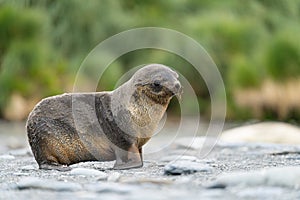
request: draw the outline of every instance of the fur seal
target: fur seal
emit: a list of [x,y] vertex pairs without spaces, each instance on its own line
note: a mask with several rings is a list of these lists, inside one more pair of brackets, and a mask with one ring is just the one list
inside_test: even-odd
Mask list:
[[109,161],[116,160],[114,169],[125,169],[143,167],[142,152],[142,146],[150,139],[163,115],[166,110],[171,98],[182,93],[182,88],[178,78],[178,74],[166,66],[159,64],[149,64],[140,69],[126,82],[115,90],[108,92],[78,93],[67,93],[46,98],[38,103],[29,115],[26,125],[28,139],[34,156],[38,164],[40,169],[54,169],[63,171],[71,169],[67,165],[85,161]]

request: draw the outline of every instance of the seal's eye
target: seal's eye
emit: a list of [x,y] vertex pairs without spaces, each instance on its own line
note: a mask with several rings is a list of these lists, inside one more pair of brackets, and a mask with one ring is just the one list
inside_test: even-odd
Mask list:
[[154,87],[160,87],[161,86],[159,82],[155,82],[153,83]]
[[159,81],[154,81],[151,85],[154,91],[157,92],[161,91],[162,87],[162,86]]

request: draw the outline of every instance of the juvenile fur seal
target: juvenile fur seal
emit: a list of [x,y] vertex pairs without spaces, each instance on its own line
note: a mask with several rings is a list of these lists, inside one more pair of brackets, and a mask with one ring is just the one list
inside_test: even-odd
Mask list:
[[175,95],[180,95],[182,91],[182,87],[178,79],[178,74],[166,66],[158,64],[150,64],[140,69],[126,82],[115,90],[108,92],[80,93],[70,93],[49,97],[44,99],[38,103],[29,115],[26,125],[29,142],[33,153],[40,169],[47,169],[66,170],[70,169],[68,165],[84,161],[109,161],[116,160],[114,169],[126,169],[139,167],[143,167],[142,152],[142,146],[150,139],[163,115],[166,110],[171,98]]

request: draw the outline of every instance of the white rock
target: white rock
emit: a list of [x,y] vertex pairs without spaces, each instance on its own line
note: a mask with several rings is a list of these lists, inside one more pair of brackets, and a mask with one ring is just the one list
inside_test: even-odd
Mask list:
[[294,144],[300,144],[300,129],[296,126],[289,124],[281,122],[262,122],[264,123],[259,123],[235,128],[227,130],[222,133],[221,140],[229,142],[258,142],[271,143]]
[[104,193],[123,194],[130,193],[134,191],[140,191],[141,188],[137,185],[132,185],[108,182],[103,183],[99,182],[101,183],[97,183],[87,184],[84,186],[85,190],[91,191],[94,192]]
[[235,193],[239,200],[240,199],[278,199],[281,195],[285,195],[286,199],[290,199],[286,196],[286,190],[285,192],[284,188],[276,187],[272,187],[266,186],[268,187],[262,186],[264,187],[251,187],[240,189],[242,188],[235,188],[235,190],[230,190],[230,192]]
[[70,171],[70,174],[75,175],[93,176],[97,176],[99,178],[107,178],[108,175],[104,172],[97,170],[93,169],[81,168],[75,168]]
[[23,149],[18,149],[9,151],[10,156],[11,155],[18,156],[30,155],[31,154],[31,150],[27,148],[21,148]]
[[178,160],[178,159],[183,160],[197,161],[199,160],[198,158],[194,156],[180,155],[169,155],[171,156],[166,156],[161,158],[160,161],[164,162],[168,162]]
[[72,182],[55,181],[55,180],[42,179],[33,177],[28,177],[21,179],[22,180],[18,183],[17,184],[17,188],[21,190],[26,189],[38,189],[45,190],[64,191],[77,191],[82,189],[82,187],[80,184]]
[[27,166],[23,166],[19,169],[21,169],[25,171],[29,171],[37,169],[33,166],[31,165],[25,165]]
[[265,173],[266,173],[263,169],[263,171],[241,172],[237,172],[224,174],[218,177],[216,181],[217,185],[233,186],[237,185],[248,186],[252,186],[261,185],[266,181],[266,177]]
[[296,189],[300,189],[300,167],[293,167],[284,167],[272,168],[254,171],[246,172],[239,172],[229,173],[222,175],[220,175],[212,185],[237,186],[235,185],[248,186],[256,186],[261,185],[268,186],[287,187]]
[[0,155],[0,160],[11,160],[15,159],[15,156],[9,155]]
[[119,172],[114,172],[108,176],[107,181],[112,182],[116,182],[120,179],[121,175]]
[[289,187],[293,188],[300,189],[300,167],[282,167],[280,168],[274,168],[267,171],[267,185],[283,187]]
[[212,171],[212,167],[209,166],[209,165],[193,161],[189,160],[178,160],[168,163],[164,168],[164,173],[168,175],[172,175],[189,174],[199,172],[208,172]]
[[210,144],[214,144],[217,140],[216,138],[210,137],[183,137],[176,140],[175,140],[174,144],[175,144],[182,147],[186,148],[190,148],[195,150],[199,150],[204,147],[204,145],[208,143]]

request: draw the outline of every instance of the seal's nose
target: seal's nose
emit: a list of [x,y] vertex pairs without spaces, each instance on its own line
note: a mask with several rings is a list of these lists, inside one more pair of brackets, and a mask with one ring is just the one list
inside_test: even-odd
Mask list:
[[176,81],[174,84],[173,88],[172,89],[172,93],[175,95],[180,95],[182,92],[182,87],[179,81]]
[[181,86],[179,82],[177,83],[175,83],[175,89],[178,90],[182,87]]

